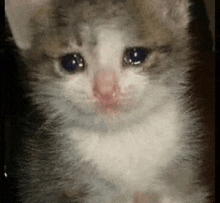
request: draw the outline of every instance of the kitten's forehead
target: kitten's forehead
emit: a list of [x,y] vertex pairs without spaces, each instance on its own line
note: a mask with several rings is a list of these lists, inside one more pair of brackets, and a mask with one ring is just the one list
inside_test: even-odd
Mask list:
[[[69,6],[63,3],[68,0],[64,0],[61,6],[59,6],[55,12],[59,14],[57,18],[57,25],[61,24],[61,33],[65,35],[61,38],[65,39],[70,38],[67,36],[74,36],[75,40],[80,45],[86,40],[94,44],[97,42],[97,35],[96,28],[102,26],[116,27],[119,31],[126,31],[127,35],[134,39],[130,41],[137,40],[143,40],[147,41],[147,46],[148,44],[157,45],[162,45],[167,42],[169,43],[171,36],[170,32],[158,17],[152,9],[146,10],[145,22],[143,18],[131,5],[128,0],[121,0],[115,1],[111,0],[95,1],[97,0],[68,1],[69,2],[73,2]],[[143,21],[147,25],[143,26]]]
[[[91,24],[94,24],[95,21],[98,25],[98,20],[103,19],[103,13],[106,13],[107,7],[107,3],[97,3],[95,4],[97,1],[77,0],[66,0],[58,1],[54,0],[52,6],[52,13],[49,17],[49,23],[48,30],[52,29],[51,28],[51,25],[56,29],[63,38],[68,38],[68,36],[74,34],[77,38],[81,32],[82,28],[86,25],[90,27],[91,29]],[[93,5],[92,2],[94,2],[94,3]]]
[[[123,1],[100,1],[96,4],[94,3],[98,1],[79,1],[73,6],[63,9],[60,6],[55,12],[61,15],[57,15],[56,19],[59,32],[62,35],[61,40],[66,40],[67,43],[72,42],[79,46],[92,46],[109,41],[107,40],[103,40],[103,32],[107,36],[115,35],[120,36],[117,33],[121,32],[126,40],[126,36],[132,36],[137,39],[137,33],[138,28],[137,23],[134,23],[134,18],[129,11],[129,7],[125,5],[121,6]],[[111,30],[115,30],[112,33]],[[116,42],[118,39],[116,36]],[[92,2],[95,4],[90,4]],[[98,41],[102,40],[102,42]]]
[[125,42],[124,37],[125,37],[124,33],[116,29],[109,27],[100,27],[96,30],[98,30],[98,36],[97,34],[98,41],[96,49],[99,63],[102,67],[109,69],[118,68],[116,67],[120,66],[121,61],[121,57],[125,44]]
[[[58,54],[52,54],[57,55],[64,50],[71,51],[71,49],[79,52],[88,49],[91,55],[98,43],[102,47],[100,44],[106,43],[113,48],[113,43],[116,49],[117,48],[116,44],[121,46],[122,49],[125,43],[127,47],[132,46],[144,46],[148,47],[153,46],[160,46],[169,44],[172,39],[172,35],[171,34],[153,12],[149,9],[146,13],[148,13],[147,18],[145,21],[146,26],[143,26],[143,19],[138,13],[133,10],[127,1],[113,1],[109,0],[97,1],[88,1],[84,0],[80,1],[66,0],[61,1],[56,1],[60,3],[54,7],[53,14],[50,19],[50,24],[47,28],[48,32],[45,31],[44,40],[40,40],[42,47],[47,46],[48,41],[55,46],[49,46],[49,52],[53,52],[57,50]],[[51,49],[50,47],[57,47],[57,49]],[[124,37],[118,38],[119,34]],[[111,37],[113,35],[115,36],[115,40]],[[108,38],[113,39],[109,41]],[[103,33],[105,33],[105,38],[103,34]]]
[[80,0],[76,1],[70,0],[65,0],[61,1],[56,1],[57,3],[55,7],[55,12],[61,19],[62,23],[67,23],[71,22],[80,23],[90,23],[99,20],[98,24],[101,21],[108,21],[115,17],[122,16],[124,17],[127,14],[129,6],[128,8],[128,4],[126,0],[117,0],[119,1],[111,0]]

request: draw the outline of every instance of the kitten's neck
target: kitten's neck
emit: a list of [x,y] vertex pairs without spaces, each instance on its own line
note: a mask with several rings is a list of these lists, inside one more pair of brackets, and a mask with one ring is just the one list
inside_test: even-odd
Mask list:
[[[80,139],[89,138],[86,136],[97,135],[102,137],[102,134],[105,134],[105,137],[109,137],[121,135],[127,134],[123,132],[132,132],[136,134],[143,132],[148,136],[158,134],[158,136],[162,136],[165,134],[174,134],[178,132],[183,132],[183,116],[187,116],[180,113],[179,106],[177,102],[167,102],[167,103],[150,111],[146,113],[141,112],[139,110],[133,114],[124,116],[120,118],[120,117],[116,120],[106,119],[105,121],[98,123],[102,119],[98,120],[96,124],[94,120],[94,126],[89,126],[81,128],[80,126],[74,128],[70,127],[68,132],[74,131],[73,132],[77,131],[78,132],[73,134],[73,138]],[[84,135],[77,136],[77,133]],[[143,116],[140,116],[141,113],[143,113]],[[99,128],[101,124],[102,128]],[[138,116],[138,119],[135,117]]]
[[[141,188],[142,181],[138,182],[133,182],[134,179],[139,180],[144,180],[142,186],[146,185],[146,180],[154,175],[157,171],[158,167],[164,167],[181,154],[182,150],[182,146],[180,141],[181,137],[180,132],[184,133],[183,127],[184,127],[180,119],[180,113],[175,105],[170,103],[166,105],[159,111],[155,113],[138,123],[131,123],[130,127],[125,128],[121,124],[121,130],[114,132],[112,131],[104,133],[93,131],[78,129],[74,129],[70,135],[73,141],[77,143],[76,148],[79,153],[82,157],[82,161],[89,162],[95,165],[100,172],[105,171],[103,173],[106,179],[114,179],[114,181],[126,181],[126,184],[133,185],[138,184]],[[150,170],[151,174],[142,173]]]

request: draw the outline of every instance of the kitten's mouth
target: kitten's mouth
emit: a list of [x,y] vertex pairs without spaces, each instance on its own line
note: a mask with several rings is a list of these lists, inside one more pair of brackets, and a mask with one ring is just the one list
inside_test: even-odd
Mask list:
[[131,110],[134,109],[136,104],[137,104],[137,100],[134,100],[135,97],[130,98],[126,98],[124,94],[120,93],[121,94],[116,94],[115,96],[111,95],[102,95],[101,97],[96,95],[95,94],[95,98],[93,95],[91,96],[94,103],[95,104],[96,112],[104,115],[111,116],[116,116],[118,117],[120,113],[120,116],[125,113],[127,113]]
[[109,115],[115,115],[120,110],[121,104],[119,101],[111,98],[112,99],[108,98],[106,98],[102,99],[103,100],[97,102],[96,104],[97,108],[99,108],[101,112],[102,112]]
[[121,104],[120,106],[122,96],[123,96],[121,92],[118,80],[118,76],[117,75],[114,71],[104,70],[100,70],[95,74],[94,78],[93,91],[93,95],[92,95],[95,100],[96,106],[97,109],[104,113],[109,115],[113,115],[117,113],[119,111]]
[[92,100],[91,100],[95,108],[96,113],[112,117],[119,117],[117,116],[121,117],[124,114],[126,114],[130,112],[131,110],[135,109],[136,105],[137,105],[138,101],[134,96],[132,97],[126,97],[126,95],[121,93],[120,94],[112,95],[101,95],[103,96],[93,95],[91,96]]

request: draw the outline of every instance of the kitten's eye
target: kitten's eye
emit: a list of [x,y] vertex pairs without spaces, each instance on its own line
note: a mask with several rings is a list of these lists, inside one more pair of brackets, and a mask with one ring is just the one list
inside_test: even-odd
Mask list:
[[143,48],[130,48],[126,50],[124,56],[124,61],[126,66],[126,64],[129,65],[139,65],[144,62],[146,58],[148,53],[147,49]]
[[85,66],[84,60],[82,56],[81,55],[77,53],[72,53],[74,54],[69,54],[61,58],[61,65],[63,69],[70,73],[75,73],[75,72],[84,70]]

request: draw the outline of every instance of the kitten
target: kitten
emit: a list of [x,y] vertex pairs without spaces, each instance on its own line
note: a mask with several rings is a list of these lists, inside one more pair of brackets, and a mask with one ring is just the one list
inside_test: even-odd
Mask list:
[[190,21],[188,0],[63,0],[25,1],[6,0],[6,12],[15,42],[26,65],[25,71],[29,96],[35,112],[27,116],[27,126],[31,126],[24,137],[24,148],[20,156],[21,162],[19,172],[19,193],[21,201],[25,203],[54,203],[58,202],[101,203],[206,203],[208,194],[205,188],[198,182],[199,170],[198,164],[199,152],[199,146],[195,144],[200,133],[196,113],[192,111],[192,105],[190,99],[186,94],[190,86],[188,82],[190,67],[190,61],[189,36],[187,30]]

